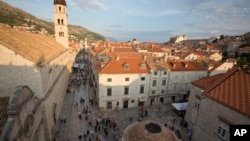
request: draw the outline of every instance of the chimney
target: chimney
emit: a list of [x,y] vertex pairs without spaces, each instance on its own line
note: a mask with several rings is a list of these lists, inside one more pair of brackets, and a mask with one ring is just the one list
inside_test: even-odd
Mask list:
[[173,64],[173,68],[176,68],[176,64]]
[[185,68],[189,67],[188,66],[188,64],[185,64]]
[[145,60],[146,62],[147,57],[145,54],[143,57],[144,62]]
[[166,53],[164,56],[164,61],[168,61],[167,60],[168,57]]
[[116,56],[116,60],[119,60],[119,56]]
[[114,47],[112,47],[111,50],[112,53],[114,51]]

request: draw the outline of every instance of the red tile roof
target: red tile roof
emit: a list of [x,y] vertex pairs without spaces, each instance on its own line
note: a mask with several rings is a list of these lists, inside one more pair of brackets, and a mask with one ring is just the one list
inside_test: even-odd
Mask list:
[[[112,58],[110,62],[106,63],[108,64],[102,68],[99,72],[101,74],[114,74],[131,73],[149,73],[149,71],[147,65],[144,67],[146,68],[141,68],[142,63],[143,64],[147,64],[145,62],[142,58],[137,57],[133,57],[127,58],[129,57],[126,57],[117,59]],[[129,69],[124,69],[124,65],[127,64],[129,65]]]
[[167,61],[168,68],[172,71],[200,71],[198,70],[206,71],[207,69],[199,64],[199,63],[191,61]]
[[7,110],[8,103],[9,101],[9,97],[0,97],[0,136],[1,134],[5,124],[8,117]]
[[56,42],[57,41],[49,36],[42,35],[40,34],[36,34],[24,31],[19,31],[5,25],[0,25],[0,36],[1,34],[0,40],[0,44],[2,44],[16,53],[19,54],[25,58],[35,63],[42,61],[42,62],[49,61],[55,57],[61,54],[66,51],[67,51],[67,49],[63,47],[63,46]]
[[135,52],[135,50],[131,47],[132,48],[125,47],[127,48],[123,47],[119,47],[121,48],[116,47],[115,49],[114,47],[114,52]]
[[204,90],[205,95],[212,99],[229,107],[244,114],[249,117],[250,117],[250,74],[245,72],[245,71],[238,68],[234,68],[225,74],[218,80],[213,83],[208,87]]
[[216,81],[221,78],[224,74],[219,74],[212,76],[201,79],[191,82],[192,84],[204,90],[205,89],[209,87],[211,85]]

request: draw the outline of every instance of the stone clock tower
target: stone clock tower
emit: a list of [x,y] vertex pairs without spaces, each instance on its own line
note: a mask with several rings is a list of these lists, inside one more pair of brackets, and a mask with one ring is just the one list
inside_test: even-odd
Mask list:
[[55,37],[57,42],[61,44],[66,48],[69,48],[68,39],[68,21],[67,8],[65,0],[54,0],[54,19],[55,33]]

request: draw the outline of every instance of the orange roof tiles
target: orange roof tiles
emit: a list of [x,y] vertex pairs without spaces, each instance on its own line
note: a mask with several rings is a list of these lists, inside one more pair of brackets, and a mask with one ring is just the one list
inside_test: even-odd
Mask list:
[[0,136],[1,134],[5,124],[8,117],[7,111],[7,107],[9,102],[9,97],[0,97]]
[[[131,73],[149,73],[148,67],[147,66],[143,60],[142,58],[134,57],[129,57],[131,58],[125,57],[124,58],[114,59],[110,59],[112,60],[105,65],[99,72],[101,74],[114,74]],[[125,69],[125,64],[127,64],[129,65],[129,69]],[[142,66],[140,65],[145,64],[145,68],[140,67]]]
[[114,47],[114,52],[135,52],[135,50],[131,47],[132,48],[125,47],[127,48],[124,47],[120,48],[122,47],[118,48],[119,47],[115,48]]
[[192,84],[202,89],[206,89],[208,87],[223,76],[225,74],[219,74],[212,76],[201,79],[191,82]]
[[172,71],[197,71],[199,70],[206,71],[207,69],[199,64],[200,63],[189,61],[167,61],[168,68]]
[[110,52],[106,54],[108,56],[112,58],[114,58],[118,56],[122,58],[125,57],[136,57],[140,58],[143,56],[139,53],[135,52]]
[[42,35],[40,34],[36,34],[24,31],[19,31],[5,25],[0,25],[0,44],[2,44],[8,48],[19,54],[25,58],[35,63],[36,63],[42,60],[43,62],[46,61],[53,59],[55,56],[59,55],[64,52],[68,50],[58,43],[54,39],[49,36]]
[[246,71],[236,68],[234,68],[225,74],[219,79],[206,88],[204,92],[206,96],[235,110],[240,112],[249,117],[250,117],[250,74],[245,72]]
[[165,52],[160,48],[162,47],[157,46],[153,46],[149,48],[148,47],[148,52]]

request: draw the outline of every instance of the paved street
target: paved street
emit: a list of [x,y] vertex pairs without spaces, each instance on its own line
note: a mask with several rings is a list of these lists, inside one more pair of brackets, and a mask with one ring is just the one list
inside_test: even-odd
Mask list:
[[[156,105],[152,106],[144,107],[143,108],[148,111],[148,116],[144,115],[142,119],[138,119],[140,112],[140,108],[135,108],[125,109],[103,112],[99,112],[96,105],[91,103],[89,99],[93,99],[92,95],[93,91],[89,85],[88,79],[81,81],[82,78],[88,78],[88,72],[86,68],[84,71],[77,71],[70,76],[75,80],[71,81],[76,83],[70,83],[69,90],[64,99],[64,101],[58,122],[56,125],[55,130],[54,137],[56,141],[107,141],[116,141],[120,140],[124,130],[128,125],[139,120],[147,120],[147,119],[159,121],[167,126],[174,131],[179,130],[183,141],[188,141],[187,129],[180,125],[181,118],[172,110],[172,106],[169,104]],[[106,122],[111,121],[108,123],[113,123],[112,126]],[[89,135],[87,137],[87,130],[89,131]],[[113,127],[115,122],[117,126]],[[88,123],[91,121],[92,125]]]
[[[130,123],[129,118],[132,116],[133,119],[131,123],[139,121],[138,120],[140,108],[124,109],[117,111],[102,112],[100,113],[97,108],[95,104],[93,108],[89,102],[89,92],[92,92],[87,82],[86,85],[81,85],[78,89],[77,87],[73,88],[75,90],[75,94],[69,92],[66,96],[60,117],[67,118],[66,123],[59,122],[57,125],[57,130],[58,134],[56,134],[56,140],[64,140],[75,141],[80,140],[78,136],[86,134],[87,130],[91,131],[91,130],[95,131],[94,126],[97,119],[109,118],[115,120],[120,131],[123,131]],[[159,105],[147,107],[144,108],[148,111],[148,116],[143,118],[142,120],[150,119],[159,121],[165,124],[174,126],[174,130],[178,129],[181,133],[183,141],[188,141],[187,133],[187,129],[180,126],[180,122],[181,118],[177,114],[173,112],[170,104],[165,104],[163,105]],[[91,137],[93,141],[96,137],[97,134],[101,141],[113,141],[113,129],[109,129],[109,134],[107,137],[104,133],[102,128],[100,132],[94,133],[95,135]],[[87,107],[88,104],[89,114],[89,119],[92,121],[93,125],[91,126],[86,122],[85,117],[86,114],[82,114],[82,119],[79,119],[79,115],[78,112],[82,110]],[[83,97],[85,101],[81,106],[80,101],[81,97]],[[116,139],[122,135],[122,132],[116,134]],[[173,119],[174,117],[176,120],[173,124]],[[159,111],[159,107],[162,109]],[[78,102],[78,104],[75,103]]]

